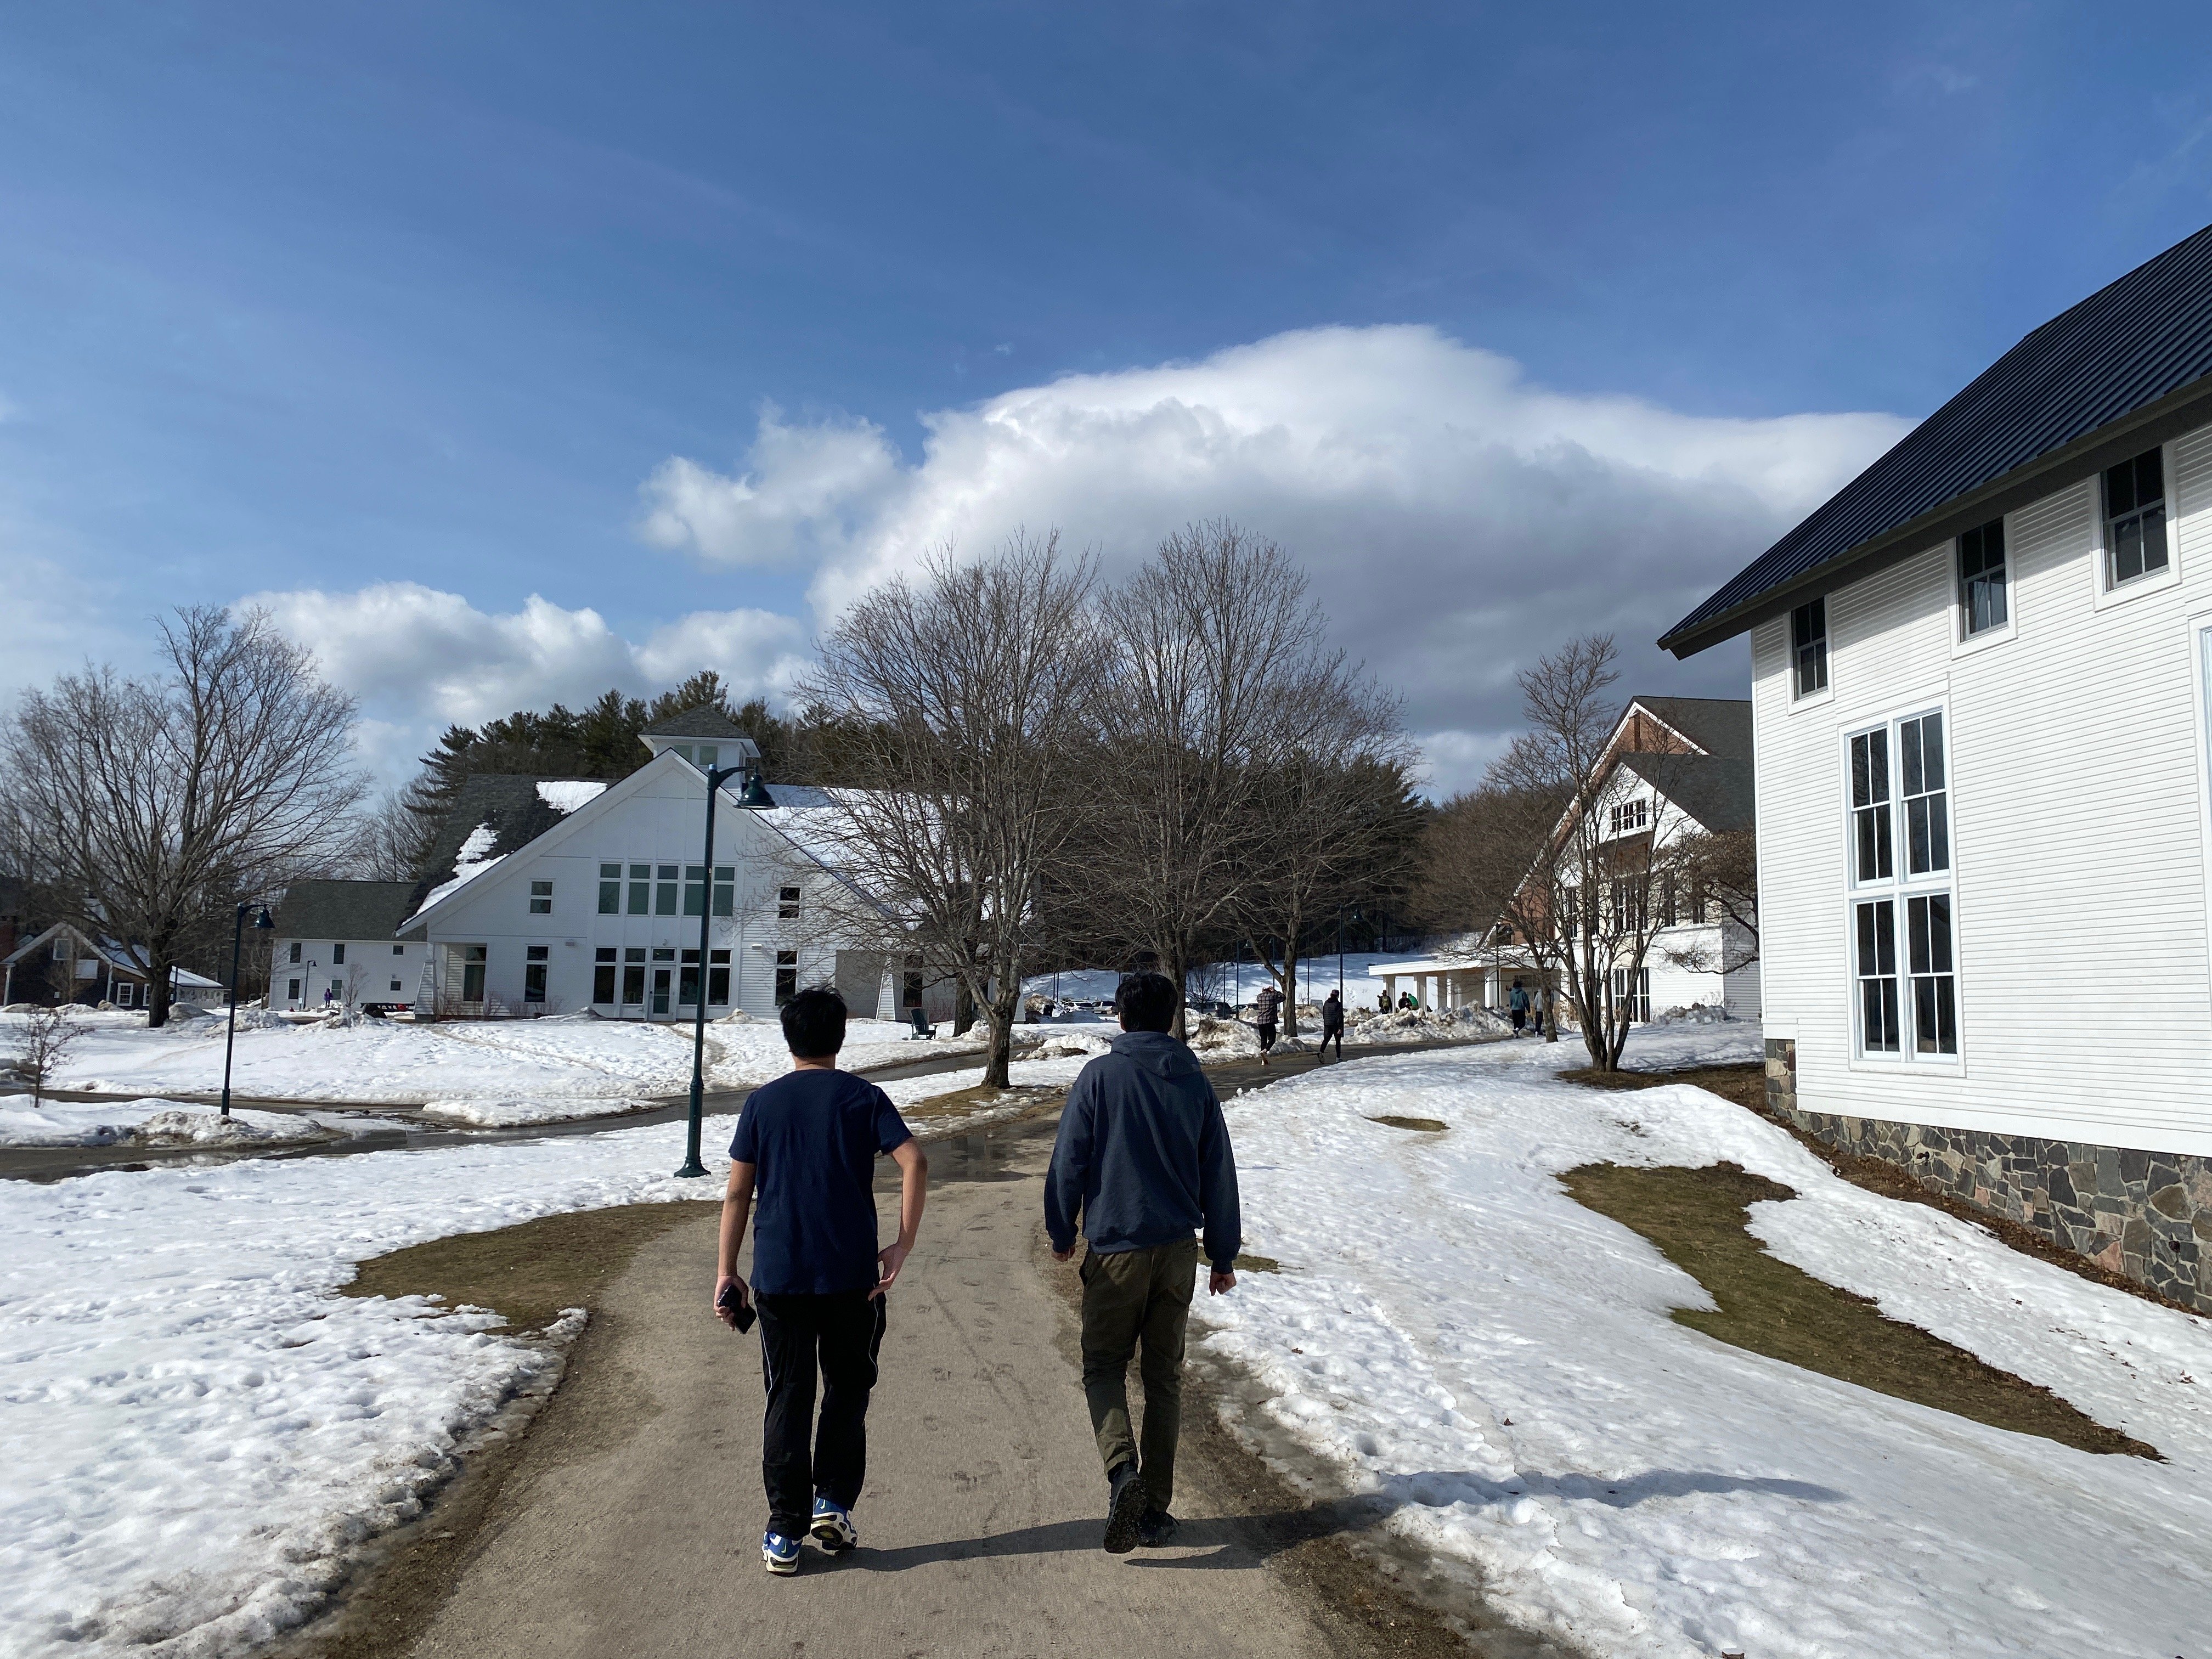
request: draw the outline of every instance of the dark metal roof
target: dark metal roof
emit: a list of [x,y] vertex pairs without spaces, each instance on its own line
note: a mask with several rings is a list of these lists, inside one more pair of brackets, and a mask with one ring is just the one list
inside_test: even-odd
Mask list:
[[1632,700],[1632,705],[1645,709],[1708,754],[1749,762],[1753,755],[1752,702],[1747,699],[1709,699],[1662,696],[1638,696]]
[[[2102,429],[2140,415],[2148,420],[2180,395],[2195,409],[2199,381],[2212,372],[2212,227],[2208,227],[2039,327],[1787,535],[1669,630],[1658,643],[1683,656],[1739,634],[1774,611],[1770,601],[1784,590],[1807,597],[1841,581],[1816,575],[1894,537],[1899,558],[1942,539],[1943,509],[1995,491],[2007,477],[2038,464],[2075,459],[2084,477],[2100,458],[2074,453]],[[1988,517],[2005,508],[1992,497]],[[2159,440],[2146,430],[2142,447]]]
[[1671,755],[1631,752],[1621,756],[1621,763],[1643,779],[1706,830],[1720,833],[1749,826],[1753,822],[1755,804],[1754,768],[1750,759],[1708,755]]
[[275,933],[284,939],[331,941],[389,938],[413,912],[417,884],[404,881],[313,879],[295,881],[288,888],[275,918]]
[[645,727],[640,736],[732,740],[744,738],[747,734],[712,704],[700,704],[680,711]]

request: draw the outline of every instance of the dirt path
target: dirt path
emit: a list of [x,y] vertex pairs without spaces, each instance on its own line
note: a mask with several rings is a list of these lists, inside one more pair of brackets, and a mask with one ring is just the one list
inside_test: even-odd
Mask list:
[[563,1383],[491,1492],[441,1504],[425,1522],[432,1566],[366,1593],[302,1651],[404,1655],[411,1659],[759,1654],[867,1656],[1204,1653],[1239,1656],[1466,1653],[1460,1638],[1349,1552],[1345,1538],[1373,1518],[1358,1506],[1299,1498],[1222,1434],[1204,1397],[1188,1402],[1182,1540],[1172,1549],[1109,1558],[1098,1548],[1105,1490],[1083,1412],[1063,1270],[1045,1257],[1036,1221],[1050,1125],[933,1145],[933,1189],[921,1242],[894,1297],[871,1425],[869,1484],[857,1512],[864,1548],[839,1562],[811,1549],[797,1580],[772,1580],[761,1571],[758,1347],[708,1317],[715,1210],[643,1218],[637,1255],[596,1297],[599,1309]]

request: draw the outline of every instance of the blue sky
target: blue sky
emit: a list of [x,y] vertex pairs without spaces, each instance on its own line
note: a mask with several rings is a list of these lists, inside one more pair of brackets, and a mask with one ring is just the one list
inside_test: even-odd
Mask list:
[[[1231,510],[1304,554],[1354,650],[1405,675],[1409,718],[1454,782],[1510,722],[1512,663],[1591,623],[1618,628],[1652,690],[1739,692],[1740,650],[1669,667],[1647,645],[1684,607],[2032,326],[2212,218],[2212,28],[2202,7],[1948,7],[376,6],[14,7],[0,22],[0,550],[24,606],[0,681],[40,679],[88,651],[129,663],[158,606],[262,595],[363,696],[385,764],[437,725],[621,678],[645,689],[696,656],[774,690],[838,600],[945,538],[970,547],[1041,518],[1121,568],[1181,519]],[[1541,453],[1518,435],[1540,404]],[[1295,463],[1258,453],[1286,432]]]

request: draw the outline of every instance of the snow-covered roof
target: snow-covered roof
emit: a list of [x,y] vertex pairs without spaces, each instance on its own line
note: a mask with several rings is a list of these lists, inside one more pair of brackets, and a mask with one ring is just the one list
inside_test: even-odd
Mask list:
[[563,815],[573,812],[603,793],[609,785],[605,781],[592,780],[544,780],[536,781],[536,793],[544,803]]
[[[148,975],[148,964],[127,944],[106,936],[95,939],[70,923],[60,921],[21,944],[0,962],[0,965],[10,965],[47,946],[59,936],[66,934],[88,955],[102,960],[111,967],[144,980]],[[172,986],[220,989],[220,982],[179,967],[172,967]]]
[[487,821],[474,827],[463,840],[455,857],[454,873],[449,879],[431,887],[409,919],[410,922],[499,863],[507,854],[493,851],[499,840],[498,830]]

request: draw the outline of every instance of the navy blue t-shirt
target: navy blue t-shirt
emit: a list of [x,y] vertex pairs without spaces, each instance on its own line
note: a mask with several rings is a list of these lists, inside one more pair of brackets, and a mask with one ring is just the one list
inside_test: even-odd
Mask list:
[[884,1091],[859,1076],[840,1071],[811,1068],[795,1070],[755,1091],[745,1101],[730,1149],[732,1159],[756,1166],[752,1289],[769,1295],[842,1293],[873,1289],[878,1279],[877,1215],[872,1184],[874,1160],[911,1139],[911,1133]]

